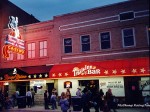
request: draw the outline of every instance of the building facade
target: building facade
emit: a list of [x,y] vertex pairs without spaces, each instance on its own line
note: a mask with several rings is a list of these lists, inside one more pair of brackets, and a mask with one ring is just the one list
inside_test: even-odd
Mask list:
[[[18,88],[20,89],[24,87],[24,91],[28,87],[33,88],[36,92],[37,102],[40,103],[42,102],[43,93],[45,89],[49,89],[49,94],[54,87],[58,90],[58,95],[67,88],[70,88],[72,96],[75,96],[76,90],[78,87],[83,88],[87,86],[92,91],[103,89],[105,93],[111,87],[113,94],[119,98],[121,102],[132,103],[140,103],[143,101],[143,97],[149,94],[149,80],[149,31],[149,0],[133,0],[131,1],[123,2],[106,6],[91,9],[57,16],[55,16],[53,20],[27,25],[20,26],[19,28],[22,38],[25,42],[25,52],[23,56],[12,52],[9,53],[10,57],[6,59],[1,57],[1,80],[3,86],[7,82],[8,82],[7,86],[10,94]],[[2,46],[6,45],[3,41],[9,33],[9,29],[4,29],[1,44]],[[11,75],[15,68],[18,72],[19,79]],[[23,96],[25,93],[21,93]]]

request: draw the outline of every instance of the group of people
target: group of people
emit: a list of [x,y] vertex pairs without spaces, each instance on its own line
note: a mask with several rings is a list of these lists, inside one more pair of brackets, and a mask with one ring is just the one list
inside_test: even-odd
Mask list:
[[[49,104],[51,104],[51,108],[52,110],[57,109],[57,104],[58,94],[56,89],[54,88],[52,91],[52,95],[51,93],[50,97],[47,90],[45,90],[44,95],[44,101],[45,109],[50,109],[49,106]],[[59,102],[58,102],[61,107],[61,110],[64,112],[68,112],[66,111],[70,108],[71,102],[71,93],[68,87],[66,91],[67,92],[62,92],[60,98]]]
[[55,88],[52,90],[52,94],[50,96],[47,90],[45,90],[44,95],[44,101],[45,109],[50,109],[49,106],[50,103],[52,106],[51,108],[52,110],[57,109],[57,105],[56,101],[57,103],[57,98],[58,94],[56,89]]
[[[19,98],[20,98],[20,94],[19,90],[17,90],[9,97],[3,94],[2,90],[0,90],[0,110],[4,108],[6,109],[15,108],[13,107],[18,106]],[[27,92],[26,93],[25,99],[26,97],[25,102],[27,105],[27,106],[31,108],[32,105],[33,107],[34,103],[34,97],[35,93],[33,89],[31,88],[30,90],[29,88]]]
[[112,108],[114,112],[116,112],[117,102],[116,103],[115,98],[112,93],[111,89],[108,89],[108,90],[105,95],[102,89],[99,90],[101,91],[96,91],[93,93],[89,90],[87,89],[89,88],[84,88],[82,92],[83,92],[82,96],[81,97],[81,103],[82,101],[81,105],[82,103],[83,112],[90,112],[90,108],[93,107],[94,107],[95,111],[96,112],[102,111],[105,112],[109,112]]

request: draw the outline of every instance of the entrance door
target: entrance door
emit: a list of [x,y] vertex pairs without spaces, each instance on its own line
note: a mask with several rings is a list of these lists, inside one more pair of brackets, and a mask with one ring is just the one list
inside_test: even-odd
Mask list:
[[124,83],[125,81],[125,95],[126,103],[131,104],[139,104],[141,102],[142,98],[142,94],[139,88],[139,85],[140,77],[127,77],[123,78],[125,79]]
[[26,96],[26,91],[29,86],[29,82],[17,82],[16,85],[16,90],[19,90],[20,96]]
[[50,97],[52,93],[52,89],[54,88],[54,83],[47,83],[48,91]]

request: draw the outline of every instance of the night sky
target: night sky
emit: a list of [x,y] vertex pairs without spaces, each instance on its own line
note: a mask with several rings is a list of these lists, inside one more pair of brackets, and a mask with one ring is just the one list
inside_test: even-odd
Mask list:
[[8,0],[10,1],[28,13],[33,15],[33,16],[41,21],[42,21],[52,20],[54,15],[55,16],[69,13],[79,11],[88,9],[102,6],[111,4],[121,2],[126,1],[128,0]]

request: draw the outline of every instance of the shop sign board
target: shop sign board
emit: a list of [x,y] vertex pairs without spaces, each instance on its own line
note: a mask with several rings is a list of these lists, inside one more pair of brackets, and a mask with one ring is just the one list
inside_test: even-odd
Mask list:
[[18,17],[16,17],[10,16],[9,19],[8,28],[12,30],[10,32],[6,37],[4,44],[5,42],[5,44],[2,48],[2,52],[3,58],[9,58],[10,56],[9,57],[9,52],[13,52],[24,55],[25,51],[25,43],[23,39],[21,38],[22,36],[20,34],[18,27]]
[[114,95],[119,96],[125,96],[124,91],[124,81],[123,77],[117,77],[113,78],[100,78],[99,81],[100,88],[104,91],[105,94],[107,90],[110,89],[111,89]]
[[54,65],[52,69],[50,70],[49,75],[50,78],[64,78],[71,77],[69,78],[87,77],[93,77],[105,76],[103,77],[110,76],[143,76],[141,75],[145,76],[149,75],[149,59],[147,58],[134,58],[136,59],[131,59],[117,60],[113,60],[97,62],[84,62],[80,63],[70,64]]
[[48,78],[48,73],[44,73],[32,74],[28,74],[20,73],[12,74],[8,73],[1,76],[0,74],[0,81],[4,81],[17,80],[25,80],[38,79],[43,79]]

